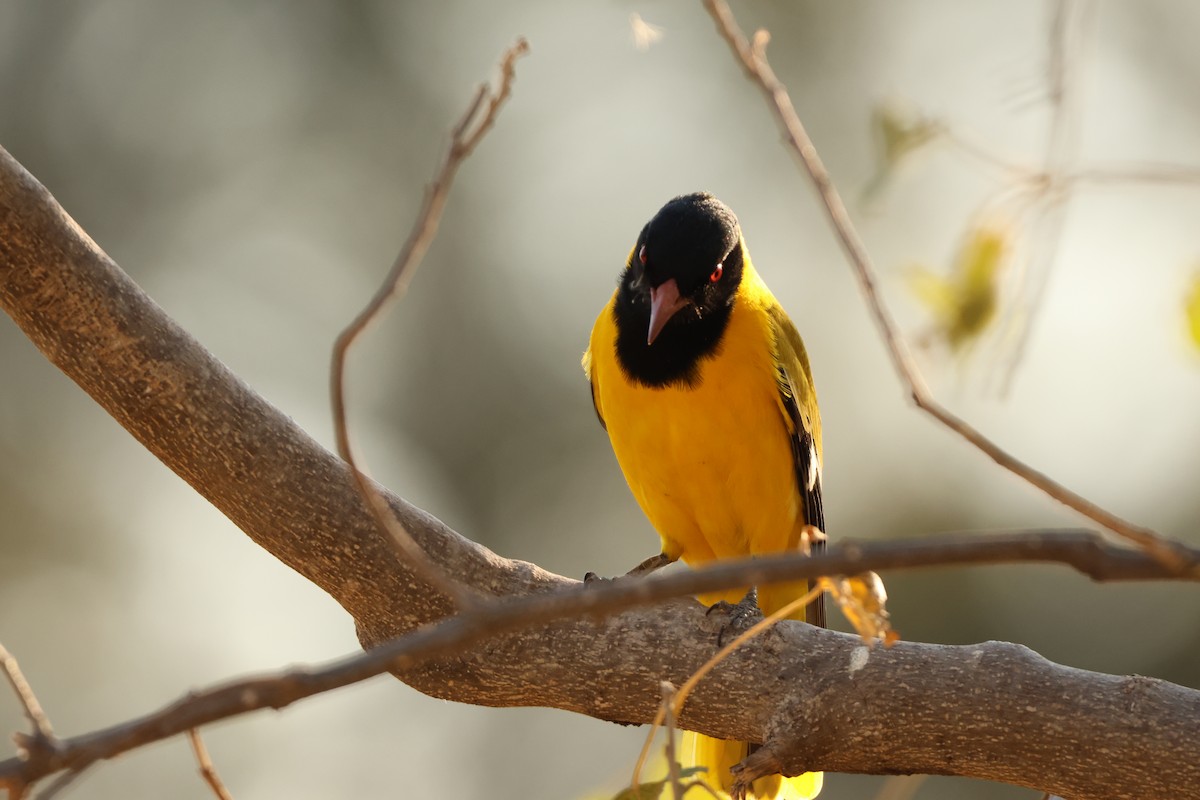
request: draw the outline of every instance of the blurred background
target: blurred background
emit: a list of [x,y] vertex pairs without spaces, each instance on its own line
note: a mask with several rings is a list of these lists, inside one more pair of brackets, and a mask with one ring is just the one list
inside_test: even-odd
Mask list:
[[[757,93],[744,79],[698,3],[446,0],[442,3],[9,0],[0,5],[0,143],[39,178],[92,237],[202,343],[321,441],[331,442],[326,371],[332,338],[365,302],[404,240],[451,125],[506,46],[523,34],[533,46],[496,128],[461,171],[439,235],[407,297],[351,358],[353,424],[376,476],[488,548],[572,576],[619,573],[655,550],[658,542],[629,495],[593,411],[578,359],[640,226],[672,195],[708,188],[738,211],[757,265],[804,335],[814,365],[825,425],[827,516],[833,537],[888,538],[957,530],[1080,524],[1080,519],[1000,469],[908,405],[839,249]],[[1055,258],[1008,268],[1005,296],[1044,286],[1025,350],[1007,393],[996,390],[1013,337],[951,352],[908,285],[912,264],[947,271],[976,211],[1014,179],[936,141],[879,183],[878,104],[896,98],[1009,160],[1037,167],[1047,149],[1050,2],[759,2],[734,6],[744,25],[770,27],[772,60],[848,200],[905,331],[931,340],[918,359],[937,395],[1013,452],[1111,511],[1200,544],[1200,356],[1185,335],[1182,304],[1200,252],[1200,189],[1189,185],[1081,184],[1063,213]],[[351,620],[326,596],[265,554],[129,437],[2,318],[0,339],[0,639],[18,658],[61,735],[115,723],[230,675],[331,658],[357,649]],[[205,730],[214,761],[235,798],[413,797],[574,798],[614,791],[631,769],[644,733],[553,710],[477,708],[431,700],[388,677]],[[1017,640],[1062,663],[1113,673],[1140,673],[1200,687],[1200,594],[1185,586],[1094,585],[1063,568],[1024,567],[886,574],[893,620],[905,639],[952,643]],[[1150,161],[1200,165],[1200,53],[1194,45],[1200,7],[1185,0],[1095,4],[1071,61],[1078,133],[1066,153],[1079,168]],[[92,769],[71,796],[209,798],[185,741],[178,738]],[[1032,791],[963,780],[929,779],[917,798],[1034,798]],[[824,798],[873,798],[883,778],[831,775]],[[25,727],[12,697],[0,690],[0,728]],[[636,47],[631,14],[658,28],[645,49]]]

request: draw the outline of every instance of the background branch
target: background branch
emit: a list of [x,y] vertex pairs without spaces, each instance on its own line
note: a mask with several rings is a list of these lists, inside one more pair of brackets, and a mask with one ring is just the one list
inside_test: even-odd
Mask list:
[[421,260],[434,239],[456,171],[494,123],[500,109],[511,93],[517,59],[528,52],[528,43],[522,37],[501,57],[499,86],[493,92],[487,84],[480,86],[468,108],[453,129],[448,147],[432,182],[426,189],[424,202],[408,238],[385,279],[367,305],[338,336],[333,349],[330,378],[335,436],[339,455],[349,464],[358,489],[380,528],[393,540],[418,572],[439,591],[462,606],[469,596],[469,587],[456,582],[429,559],[407,530],[388,512],[385,499],[371,483],[365,466],[355,454],[349,435],[345,396],[345,362],[350,347],[391,301],[403,296]]
[[32,727],[35,737],[48,741],[53,739],[52,727],[49,720],[32,689],[20,668],[16,658],[0,643],[0,665],[3,669],[10,685]]
[[1044,473],[1015,458],[963,419],[950,411],[935,399],[921,378],[907,344],[879,291],[875,268],[840,196],[811,139],[795,111],[785,85],[778,79],[767,60],[765,50],[769,37],[765,30],[757,31],[752,42],[747,40],[724,0],[703,0],[717,28],[748,76],[761,90],[785,135],[785,141],[798,157],[810,178],[859,283],[872,315],[879,329],[894,367],[916,406],[979,449],[1002,467],[1012,472],[1050,496],[1103,526],[1177,565],[1187,562],[1183,545],[1161,536],[1150,529],[1125,520],[1067,488]]
[[187,731],[187,735],[194,754],[196,758],[198,770],[202,778],[219,800],[233,800],[220,778],[197,729],[193,728]]
[[1056,0],[1053,7],[1048,46],[1048,90],[1051,113],[1045,151],[1040,172],[1045,180],[1045,191],[1041,193],[1042,209],[1039,213],[1041,233],[1037,238],[1030,271],[1033,282],[1023,324],[1018,327],[1017,339],[1008,356],[1003,379],[1005,393],[1012,386],[1018,368],[1024,361],[1043,307],[1052,272],[1061,249],[1065,222],[1074,187],[1069,178],[1072,162],[1079,149],[1081,109],[1078,74],[1087,29],[1094,14],[1094,5],[1088,0]]
[[[20,668],[16,658],[0,643],[0,666],[3,670],[11,688],[32,728],[32,735],[17,734],[13,737],[18,746],[18,757],[27,761],[31,755],[41,753],[48,749],[52,749],[56,744],[51,725],[36,696]],[[32,782],[17,774],[7,777],[0,773],[0,786],[8,789],[9,800],[19,800]]]

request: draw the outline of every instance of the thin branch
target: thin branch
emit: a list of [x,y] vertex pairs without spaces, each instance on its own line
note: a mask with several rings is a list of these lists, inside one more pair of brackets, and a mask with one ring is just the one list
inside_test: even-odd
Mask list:
[[520,38],[501,58],[499,86],[494,91],[486,84],[480,86],[466,112],[453,129],[449,145],[431,184],[427,187],[423,204],[408,238],[381,285],[366,306],[338,336],[333,349],[330,380],[337,452],[350,466],[359,491],[381,529],[395,542],[414,569],[436,589],[455,601],[459,609],[470,601],[469,588],[458,584],[433,562],[399,521],[391,514],[383,497],[369,479],[365,462],[355,454],[348,429],[345,393],[345,362],[350,347],[391,301],[404,295],[414,274],[435,236],[454,177],[459,167],[493,125],[501,107],[511,94],[516,60],[528,52],[527,40]]
[[0,643],[0,661],[8,681],[23,709],[25,715],[31,724],[35,737],[49,744],[55,739],[50,722],[31,687],[21,671],[16,658]]
[[1078,52],[1087,20],[1091,13],[1091,3],[1087,0],[1056,0],[1050,27],[1048,47],[1048,81],[1051,118],[1043,171],[1049,175],[1063,175],[1070,154],[1077,150],[1079,108],[1078,103],[1080,95],[1077,80]]
[[800,159],[820,197],[827,215],[847,255],[900,380],[908,390],[915,405],[982,451],[999,465],[1020,477],[1046,494],[1154,554],[1166,563],[1178,566],[1186,562],[1184,545],[1161,536],[1152,530],[1124,519],[1070,490],[1047,475],[1012,456],[974,427],[939,403],[922,380],[908,346],[877,288],[876,270],[822,161],[811,138],[800,121],[784,85],[777,77],[767,61],[765,50],[769,37],[766,31],[757,31],[752,42],[746,39],[724,0],[705,0],[705,5],[724,38],[748,75],[767,97],[771,109],[784,132],[786,141]]
[[218,720],[266,708],[281,709],[301,699],[374,677],[386,671],[403,672],[430,660],[451,656],[482,640],[563,619],[607,615],[663,600],[747,586],[883,570],[970,564],[1057,563],[1068,565],[1097,580],[1199,580],[1200,549],[1188,549],[1186,568],[1176,571],[1144,551],[1113,546],[1091,531],[1066,531],[949,535],[906,541],[841,542],[814,556],[793,553],[716,563],[693,571],[586,586],[522,596],[472,607],[463,613],[366,652],[347,657],[321,667],[296,667],[282,673],[236,680],[194,693],[143,717],[60,741],[54,752],[34,762],[14,757],[0,763],[0,781],[16,778],[30,783],[62,769],[80,769],[95,762]]
[[943,140],[959,150],[963,154],[979,162],[1020,182],[1027,182],[1038,178],[1040,174],[1036,169],[1007,159],[1000,155],[991,151],[984,145],[951,128],[947,125],[942,125],[940,133]]
[[1068,176],[1066,180],[1073,183],[1106,184],[1116,183],[1127,184],[1144,183],[1151,184],[1180,185],[1194,187],[1200,184],[1200,167],[1184,165],[1158,164],[1118,165],[1083,169]]
[[[31,764],[45,759],[53,754],[58,744],[49,720],[15,658],[4,646],[0,643],[0,663],[8,681],[32,728],[32,734],[17,733],[13,736],[18,748],[18,757]],[[6,776],[0,773],[0,787],[7,790],[8,800],[19,800],[25,796],[33,781],[26,780],[19,775]]]
[[1082,41],[1093,6],[1090,0],[1056,0],[1052,15],[1048,46],[1048,82],[1051,115],[1042,170],[1045,183],[1040,242],[1032,271],[1034,285],[1004,372],[1002,393],[1010,390],[1018,368],[1024,361],[1045,297],[1062,238],[1068,207],[1073,195],[1074,184],[1068,179],[1072,154],[1078,151],[1080,107],[1077,73]]
[[196,759],[199,773],[219,800],[233,800],[232,796],[225,787],[217,772],[209,754],[196,728],[191,728],[186,732]]
[[[1032,298],[1025,303],[1019,315],[1009,319],[1017,319],[1016,340],[1006,357],[1007,363],[1002,369],[1000,396],[1007,396],[1011,390],[1019,367],[1024,361],[1037,319],[1043,307],[1050,276],[1058,259],[1065,229],[1073,184],[1045,172],[1046,180],[1041,189],[1032,198],[1035,204],[1030,210],[1032,216],[1027,257],[1023,269],[1028,283],[1032,283]],[[1030,292],[1027,284],[1021,291]]]
[[[668,767],[669,780],[672,786],[672,795],[674,800],[682,800],[684,792],[678,757],[676,750],[676,737],[677,731],[675,707],[673,701],[675,694],[675,686],[669,681],[662,681],[660,685],[663,713],[663,723],[666,735],[665,751]],[[653,737],[653,728],[648,736]]]
[[667,715],[671,711],[666,703],[660,702],[653,718],[649,724],[649,729],[644,740],[643,745],[635,762],[630,783],[630,793],[637,797],[640,793],[638,787],[642,785],[641,775],[649,757],[657,731],[664,725]]

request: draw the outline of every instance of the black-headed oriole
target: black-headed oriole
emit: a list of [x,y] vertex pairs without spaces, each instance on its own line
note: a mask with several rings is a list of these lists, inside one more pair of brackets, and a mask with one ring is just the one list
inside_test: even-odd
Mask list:
[[[690,564],[797,549],[806,524],[824,531],[821,495],[821,427],[815,391],[805,348],[793,324],[753,267],[735,214],[714,196],[698,193],[672,198],[643,228],[622,272],[617,290],[597,319],[582,363],[591,383],[593,401],[630,489],[661,538],[661,554],[644,562],[641,572],[682,558]],[[749,753],[748,745],[689,734],[682,748],[684,758],[707,768],[705,781],[725,793],[733,787],[730,768]],[[756,780],[752,793],[759,798],[811,798],[821,790],[820,772],[790,778],[772,777]],[[761,609],[769,614],[808,591],[806,582],[763,587],[758,596]],[[805,611],[809,623],[825,625],[822,597]],[[706,604],[740,599],[740,591],[698,598]]]

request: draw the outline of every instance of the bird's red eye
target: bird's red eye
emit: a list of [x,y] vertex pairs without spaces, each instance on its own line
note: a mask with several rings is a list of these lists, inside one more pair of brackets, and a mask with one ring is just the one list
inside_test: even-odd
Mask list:
[[722,276],[723,272],[723,263],[718,263],[709,277],[709,281],[712,283],[718,282]]
[[638,258],[640,262],[643,266],[647,263],[647,257],[646,248],[644,244],[640,249],[638,254]]

